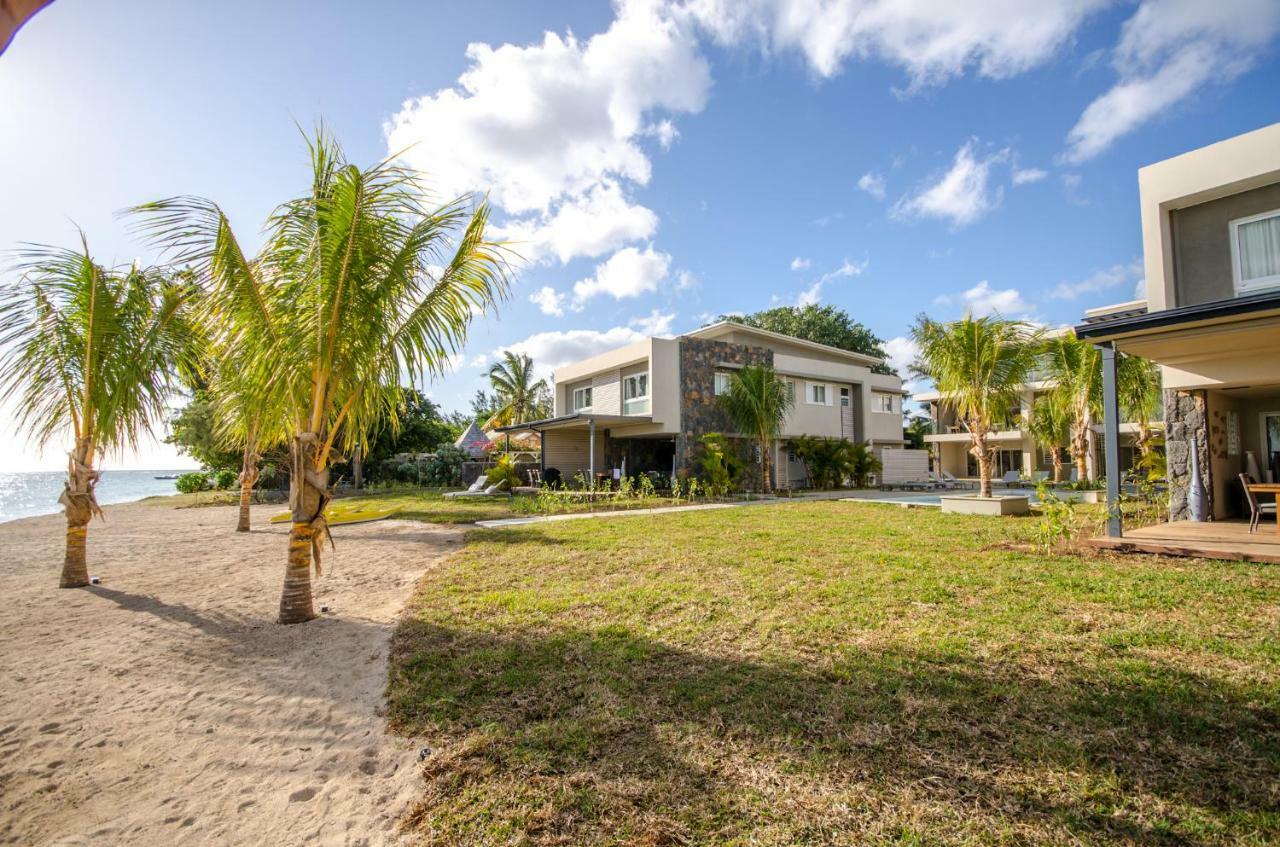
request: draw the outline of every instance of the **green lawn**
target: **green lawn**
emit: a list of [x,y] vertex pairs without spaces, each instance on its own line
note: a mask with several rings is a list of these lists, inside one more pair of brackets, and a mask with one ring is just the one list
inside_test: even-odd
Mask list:
[[430,844],[490,844],[1259,844],[1280,842],[1280,574],[1275,566],[1138,557],[1042,557],[1017,546],[1031,521],[972,518],[865,504],[808,503],[472,532],[466,549],[428,574],[394,640],[389,686],[391,725],[433,749],[410,826]]

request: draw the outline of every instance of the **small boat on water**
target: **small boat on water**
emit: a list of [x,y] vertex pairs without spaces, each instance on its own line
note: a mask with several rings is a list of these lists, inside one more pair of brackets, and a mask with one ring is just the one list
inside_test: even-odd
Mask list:
[[159,480],[177,480],[179,475],[175,474],[171,474],[169,475],[159,475],[154,477],[154,479]]

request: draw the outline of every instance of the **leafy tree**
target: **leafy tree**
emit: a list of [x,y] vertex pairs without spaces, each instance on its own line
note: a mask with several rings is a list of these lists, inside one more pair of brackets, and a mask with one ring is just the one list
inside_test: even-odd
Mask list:
[[186,196],[140,206],[145,230],[198,272],[221,322],[234,327],[245,348],[244,376],[258,402],[288,421],[292,523],[279,616],[281,624],[313,619],[311,567],[319,568],[322,543],[329,538],[324,512],[332,496],[329,471],[342,452],[368,447],[368,434],[385,420],[396,428],[402,393],[397,383],[403,373],[414,381],[444,372],[450,355],[462,347],[471,318],[507,294],[507,276],[502,246],[485,239],[489,209],[465,196],[434,210],[423,206],[424,189],[415,173],[388,160],[363,170],[347,161],[338,143],[322,127],[308,142],[312,163],[307,192],[280,205],[268,220],[261,252],[247,257],[222,209],[210,201]]
[[855,487],[860,488],[866,487],[868,478],[872,474],[880,474],[883,469],[883,464],[866,442],[862,442],[850,443],[849,450],[850,455],[849,459],[850,473]]
[[87,529],[93,515],[103,515],[94,495],[100,475],[94,464],[105,452],[131,447],[166,414],[168,398],[178,385],[178,371],[190,366],[193,334],[185,312],[193,290],[185,281],[146,267],[108,268],[94,261],[82,234],[80,251],[35,245],[20,255],[20,279],[0,291],[0,401],[16,400],[19,426],[44,446],[56,436],[69,434],[73,440],[61,502],[67,523],[61,587],[81,587],[89,584],[86,554]]
[[170,434],[163,441],[176,447],[179,452],[191,457],[209,471],[238,468],[241,462],[241,452],[234,449],[227,449],[215,433],[214,412],[207,388],[198,388],[193,393],[190,400],[169,419]]
[[1063,404],[1060,397],[1050,393],[1039,397],[1034,401],[1029,419],[1022,421],[1021,427],[1027,429],[1037,444],[1051,451],[1055,481],[1062,481],[1064,466],[1062,459],[1062,452],[1069,443],[1071,435],[1071,423],[1070,412]]
[[732,448],[727,438],[721,433],[706,433],[700,439],[699,463],[702,474],[702,484],[707,493],[715,497],[723,496],[736,488],[744,470],[743,464]]
[[436,451],[442,445],[451,445],[457,436],[452,428],[441,416],[437,405],[422,393],[413,388],[402,388],[400,401],[397,406],[395,416],[397,426],[385,423],[378,427],[369,445],[366,461],[370,466],[377,466],[398,453],[415,453]]
[[483,427],[491,420],[502,405],[496,394],[486,392],[482,389],[478,389],[471,401],[471,415],[467,422],[473,421],[479,426]]
[[[854,320],[843,310],[831,305],[810,304],[802,307],[796,306],[777,307],[745,315],[721,315],[716,321],[729,321],[883,359],[885,355],[883,341],[864,325]],[[896,371],[885,363],[871,368],[876,373],[896,375]]]
[[948,323],[938,323],[921,314],[912,330],[912,336],[921,351],[913,369],[918,375],[932,380],[944,403],[953,409],[968,430],[972,439],[971,450],[977,460],[979,472],[979,496],[991,497],[991,452],[987,441],[989,433],[1019,405],[1019,389],[1037,364],[1039,333],[1027,324],[998,317],[966,318]]
[[498,403],[490,420],[499,425],[519,424],[534,419],[543,395],[549,393],[545,379],[534,379],[531,356],[505,351],[503,361],[494,364],[487,373]]
[[765,491],[772,491],[770,452],[774,442],[780,435],[786,416],[794,402],[784,382],[770,366],[747,365],[736,372],[730,380],[727,392],[719,397],[720,405],[740,434],[756,439],[761,452],[761,488]]
[[932,419],[922,414],[913,414],[908,420],[907,425],[904,429],[904,437],[911,449],[925,449],[927,445],[924,437],[932,433]]
[[1162,403],[1162,382],[1159,367],[1152,361],[1139,357],[1121,354],[1117,363],[1117,389],[1120,408],[1123,415],[1137,425],[1137,446],[1142,460],[1148,460],[1155,447],[1151,422],[1158,416]]
[[1075,336],[1074,332],[1068,331],[1045,341],[1044,365],[1046,377],[1055,383],[1052,393],[1056,401],[1069,417],[1070,423],[1069,448],[1080,480],[1088,480],[1088,459],[1092,426],[1102,409],[1102,385],[1101,354],[1096,346]]

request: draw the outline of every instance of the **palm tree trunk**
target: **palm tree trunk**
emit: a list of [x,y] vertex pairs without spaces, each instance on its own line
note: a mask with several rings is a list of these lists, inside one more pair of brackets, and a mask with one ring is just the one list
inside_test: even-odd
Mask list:
[[771,467],[769,452],[770,444],[769,439],[762,437],[761,444],[762,455],[761,453],[761,472],[762,476],[761,481],[761,487],[762,493],[772,493],[773,490],[770,471]]
[[977,460],[979,476],[979,489],[978,496],[988,498],[992,496],[991,477],[991,458],[985,442],[985,432],[979,428],[973,428],[973,451]]
[[1061,482],[1064,470],[1064,464],[1061,455],[1061,448],[1055,445],[1051,448],[1052,452],[1052,457],[1054,477],[1054,482]]
[[87,526],[94,515],[102,515],[93,492],[101,475],[92,468],[93,449],[89,439],[77,439],[76,449],[69,458],[67,479],[59,502],[63,505],[67,523],[64,562],[59,585],[62,589],[89,586],[89,578],[87,570]]
[[328,467],[317,470],[317,438],[310,432],[294,438],[291,450],[290,501],[292,516],[286,571],[279,609],[279,624],[290,624],[308,621],[315,617],[311,587],[311,570],[313,562],[319,572],[319,545],[329,536],[323,513],[331,496],[328,490]]
[[236,532],[250,532],[250,508],[253,488],[259,477],[257,463],[260,458],[251,444],[247,443],[244,452],[241,472],[239,476],[240,486],[240,497],[238,523],[236,528]]

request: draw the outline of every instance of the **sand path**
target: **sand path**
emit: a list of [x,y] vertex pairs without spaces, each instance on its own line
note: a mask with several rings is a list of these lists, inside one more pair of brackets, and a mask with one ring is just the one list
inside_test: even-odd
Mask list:
[[315,597],[333,611],[308,624],[285,627],[273,623],[283,569],[285,532],[265,524],[278,507],[255,507],[255,532],[235,535],[233,508],[177,509],[150,504],[107,506],[107,523],[95,521],[89,533],[90,573],[103,576],[102,586],[79,590],[55,589],[62,553],[62,519],[50,516],[0,524],[0,842],[27,845],[274,844],[396,844],[395,823],[416,786],[416,747],[411,740],[386,737],[382,718],[388,637],[416,579],[462,541],[459,530],[392,520],[334,529],[338,549],[328,555]]

